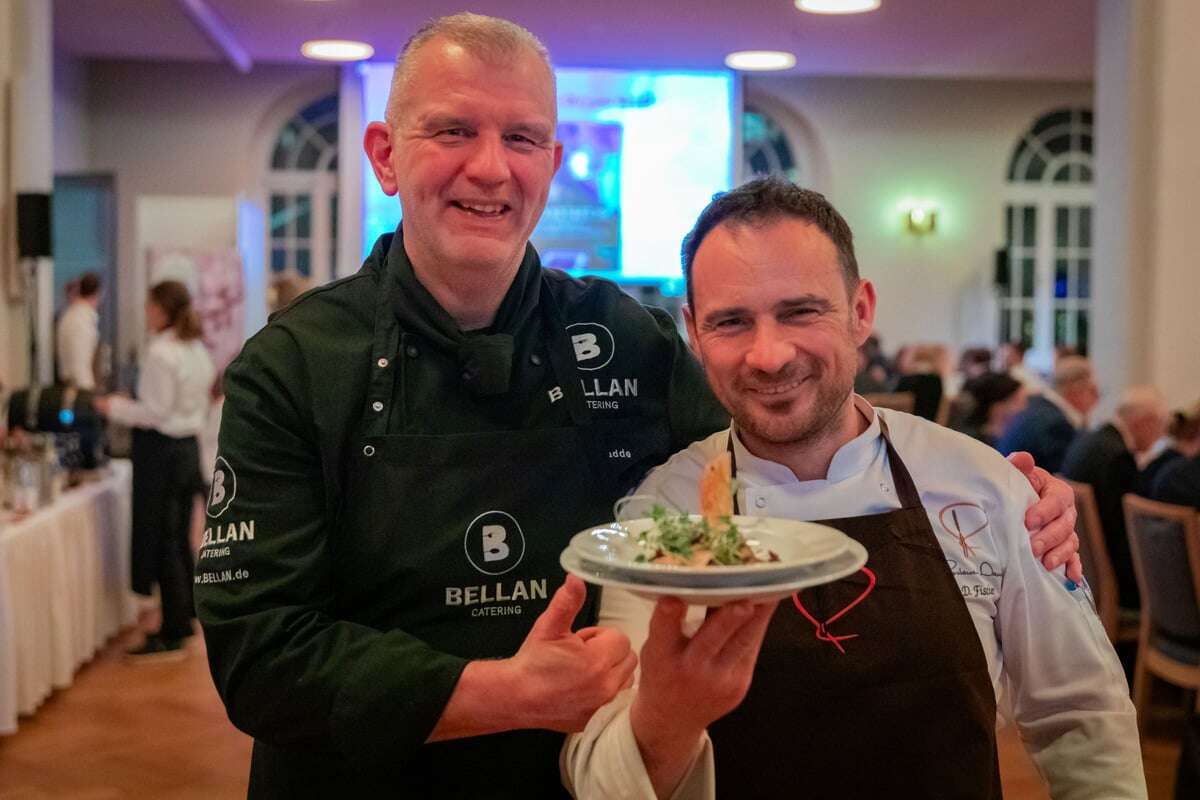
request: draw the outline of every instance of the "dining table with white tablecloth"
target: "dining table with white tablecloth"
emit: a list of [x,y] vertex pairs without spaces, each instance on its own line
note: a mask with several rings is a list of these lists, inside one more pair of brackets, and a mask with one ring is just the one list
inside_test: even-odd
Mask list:
[[92,658],[108,639],[136,620],[138,604],[129,587],[131,468],[129,462],[117,460],[109,463],[100,479],[83,484],[62,494],[56,501],[23,518],[0,523],[0,735],[15,734],[19,716],[32,714],[53,691],[70,685],[79,666]]

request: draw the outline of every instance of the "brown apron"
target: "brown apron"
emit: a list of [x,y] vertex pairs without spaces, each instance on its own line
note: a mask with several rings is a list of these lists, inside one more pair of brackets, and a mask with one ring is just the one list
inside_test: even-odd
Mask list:
[[886,513],[823,521],[864,545],[870,555],[863,571],[835,583],[806,589],[780,604],[770,624],[747,697],[736,710],[709,727],[714,749],[718,798],[865,798],[898,797],[983,800],[1002,797],[995,740],[996,704],[986,658],[961,593],[947,565],[910,474],[891,443],[886,424],[880,419],[890,470],[902,508]]

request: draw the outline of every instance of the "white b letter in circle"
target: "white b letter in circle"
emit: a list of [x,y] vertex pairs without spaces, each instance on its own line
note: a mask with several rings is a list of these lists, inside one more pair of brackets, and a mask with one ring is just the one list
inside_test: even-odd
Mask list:
[[579,322],[567,326],[574,350],[579,369],[589,371],[601,369],[609,364],[615,354],[615,340],[610,330],[600,323],[588,322]]
[[464,550],[469,563],[478,571],[486,575],[497,576],[508,572],[519,564],[524,557],[525,541],[522,529],[513,516],[504,511],[492,510],[478,515],[469,524],[464,535]]
[[207,515],[214,518],[218,517],[226,511],[236,496],[236,474],[224,457],[217,457],[215,464],[210,495],[206,511]]

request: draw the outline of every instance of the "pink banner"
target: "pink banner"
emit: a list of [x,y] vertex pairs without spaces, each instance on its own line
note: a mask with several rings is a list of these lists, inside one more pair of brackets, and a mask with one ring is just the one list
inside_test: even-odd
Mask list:
[[241,258],[236,248],[210,249],[159,247],[147,248],[148,286],[164,280],[178,280],[187,285],[193,296],[193,302],[203,324],[204,332],[203,338],[218,372],[222,371],[240,351],[244,342],[245,290]]

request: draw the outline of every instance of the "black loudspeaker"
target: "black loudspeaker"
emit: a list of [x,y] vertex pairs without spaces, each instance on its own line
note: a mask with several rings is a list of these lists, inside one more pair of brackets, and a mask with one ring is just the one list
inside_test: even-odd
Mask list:
[[51,236],[51,198],[49,194],[41,193],[18,193],[17,198],[17,235],[18,255],[22,258],[48,257],[52,255]]

